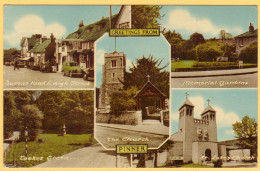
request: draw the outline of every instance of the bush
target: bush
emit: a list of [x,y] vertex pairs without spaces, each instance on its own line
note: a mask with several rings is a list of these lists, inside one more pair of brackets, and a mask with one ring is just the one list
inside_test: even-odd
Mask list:
[[239,56],[239,58],[241,61],[242,59],[244,63],[256,63],[257,65],[257,42],[256,42],[254,43],[253,43],[247,47],[244,48],[241,52]]
[[223,161],[220,159],[216,159],[218,160],[213,160],[214,167],[217,168],[221,168],[223,164]]

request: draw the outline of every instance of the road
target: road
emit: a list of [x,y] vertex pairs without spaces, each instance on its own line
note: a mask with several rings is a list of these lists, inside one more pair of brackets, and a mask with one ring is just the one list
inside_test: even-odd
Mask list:
[[71,89],[69,90],[78,89],[93,89],[94,85],[93,81],[86,81],[82,79],[84,78],[72,78],[65,76],[62,75],[62,73],[43,73],[39,71],[36,71],[25,68],[21,68],[18,70],[14,70],[14,66],[5,66],[4,64],[3,68],[4,80],[4,89],[6,90],[10,89],[14,90],[19,89],[19,90],[24,89],[31,89],[29,90],[37,89],[41,90],[46,89],[59,90],[64,89],[62,90]]
[[[43,163],[36,166],[34,167],[36,168],[116,168],[116,152],[114,151],[106,151],[101,145],[97,144],[95,145],[83,148],[77,150],[57,158],[50,157],[49,159],[53,159]],[[127,160],[127,156],[122,156],[122,155],[117,158],[119,158],[118,167],[122,168],[123,167],[129,167],[129,163]]]
[[95,136],[99,141],[101,143],[108,149],[113,149],[115,148],[117,144],[148,144],[148,148],[157,148],[170,136],[166,135],[161,135],[150,133],[138,132],[129,130],[125,130],[114,128],[110,128],[96,125],[95,128]]
[[233,75],[227,76],[223,76],[203,77],[199,77],[181,78],[171,78],[171,87],[174,88],[257,88],[257,78],[258,76],[256,72],[252,74]]

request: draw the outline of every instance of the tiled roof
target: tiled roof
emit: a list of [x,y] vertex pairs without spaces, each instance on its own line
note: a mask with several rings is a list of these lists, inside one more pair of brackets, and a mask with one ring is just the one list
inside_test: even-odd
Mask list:
[[36,44],[40,42],[40,38],[27,37],[23,37],[21,40],[21,47],[23,45],[26,39],[27,39],[28,43],[29,50],[30,49],[32,49]]
[[204,110],[201,115],[209,111],[217,112],[209,105],[204,109]]
[[46,40],[42,43],[41,44],[38,42],[33,49],[30,50],[30,52],[34,52],[35,54],[35,52],[40,53],[45,52],[46,47],[50,44],[51,40],[49,39]]
[[[89,25],[80,27],[78,30],[70,34],[65,38],[67,39],[82,39],[85,41],[94,41],[101,37],[104,33],[109,31],[109,17],[102,19],[94,23],[90,24]],[[112,27],[117,19],[118,14],[112,16]],[[99,25],[103,25],[104,26],[100,29],[99,30]],[[86,30],[90,29],[91,31],[89,32]]]
[[235,37],[236,38],[250,37],[257,37],[258,33],[258,29],[255,29],[255,30],[251,32],[249,31],[241,34]]
[[188,100],[190,99],[186,99],[186,100],[179,109],[179,110],[185,105],[191,106],[194,107],[194,105]]

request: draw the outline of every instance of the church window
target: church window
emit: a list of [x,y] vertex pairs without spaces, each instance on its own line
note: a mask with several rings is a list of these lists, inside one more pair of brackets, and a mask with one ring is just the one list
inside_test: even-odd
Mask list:
[[112,61],[112,67],[116,67],[116,60],[112,60],[111,63]]
[[115,78],[116,74],[114,73],[112,73],[112,78]]

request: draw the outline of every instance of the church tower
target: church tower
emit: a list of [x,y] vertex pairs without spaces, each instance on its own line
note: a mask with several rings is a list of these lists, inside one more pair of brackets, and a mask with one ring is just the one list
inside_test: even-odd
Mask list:
[[209,103],[209,98],[208,100],[208,105],[201,114],[201,119],[203,120],[207,120],[209,122],[208,127],[208,131],[210,134],[208,138],[209,138],[209,142],[210,141],[216,142],[217,140],[217,131],[216,116],[216,112],[213,108]]
[[192,158],[192,152],[193,132],[193,128],[194,110],[194,106],[190,101],[187,96],[188,96],[188,93],[186,93],[186,100],[183,104],[179,109],[179,130],[181,133],[182,138],[183,142],[183,152],[184,162],[187,162],[191,160]]
[[125,81],[124,80],[124,76],[126,69],[126,56],[123,52],[119,52],[115,51],[112,53],[105,53],[104,56],[104,62],[102,74],[102,82],[100,96],[100,108],[103,108],[110,109],[110,99],[112,94],[123,89],[123,85],[119,80]]

